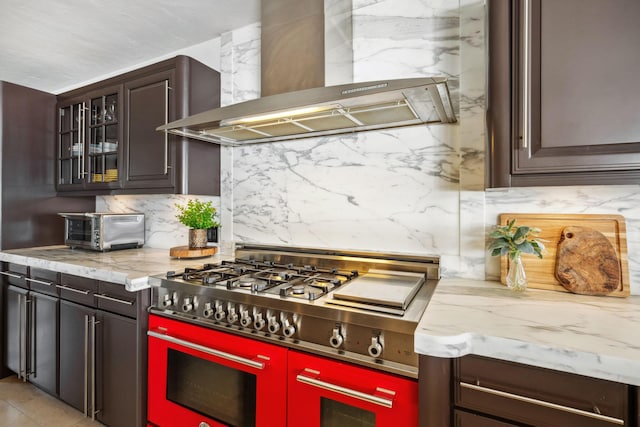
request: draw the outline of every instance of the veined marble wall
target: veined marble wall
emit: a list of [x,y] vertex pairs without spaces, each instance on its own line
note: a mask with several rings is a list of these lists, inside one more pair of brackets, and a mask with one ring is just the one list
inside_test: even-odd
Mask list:
[[[141,212],[145,214],[145,246],[153,248],[169,248],[188,244],[188,228],[180,223],[176,218],[176,204],[184,205],[190,198],[195,198],[196,196],[178,195],[164,195],[106,196],[96,196],[96,212],[114,212],[118,213],[129,212]],[[220,197],[197,196],[197,198],[204,201],[211,201],[214,207],[220,212]]]
[[[265,144],[234,149],[233,186],[234,235],[237,241],[442,255],[457,259],[459,255],[459,208],[460,158],[458,138],[459,125],[419,127]],[[451,76],[454,96],[458,93],[459,59],[459,8],[457,2],[447,1],[432,2],[410,1],[385,0],[381,1],[353,1],[353,28],[354,80],[359,81],[437,75]]]

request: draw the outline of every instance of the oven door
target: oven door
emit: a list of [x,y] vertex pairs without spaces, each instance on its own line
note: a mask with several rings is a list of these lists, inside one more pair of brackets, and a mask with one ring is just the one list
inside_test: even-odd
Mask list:
[[344,363],[289,350],[288,367],[288,427],[416,427],[418,423],[418,381]]
[[149,315],[148,348],[149,361],[148,370],[148,420],[152,425],[172,427],[176,426],[189,427],[223,426],[244,427],[284,426],[286,421],[286,349],[155,315]]
[[60,214],[64,216],[65,224],[65,244],[71,246],[75,246],[87,248],[92,248],[94,231],[94,219],[91,217],[80,214],[81,215],[65,214]]

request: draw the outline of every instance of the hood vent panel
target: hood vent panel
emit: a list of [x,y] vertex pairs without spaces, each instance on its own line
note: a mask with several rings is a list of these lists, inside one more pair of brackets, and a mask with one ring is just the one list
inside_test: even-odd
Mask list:
[[309,137],[423,124],[452,123],[456,121],[445,77],[433,77],[369,82],[317,88],[269,96],[212,110],[161,126],[158,130],[218,144],[232,146],[279,141]]

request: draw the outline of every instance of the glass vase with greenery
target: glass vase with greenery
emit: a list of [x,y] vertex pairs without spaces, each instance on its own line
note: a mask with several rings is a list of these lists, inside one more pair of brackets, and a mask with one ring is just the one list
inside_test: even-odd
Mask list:
[[526,289],[528,283],[521,257],[522,253],[529,254],[533,254],[539,258],[543,257],[544,246],[541,239],[537,238],[541,231],[538,227],[520,226],[515,225],[516,220],[514,218],[505,225],[498,225],[490,232],[487,247],[492,256],[501,256],[508,255],[509,261],[509,269],[506,278],[507,285],[510,289],[521,291]]

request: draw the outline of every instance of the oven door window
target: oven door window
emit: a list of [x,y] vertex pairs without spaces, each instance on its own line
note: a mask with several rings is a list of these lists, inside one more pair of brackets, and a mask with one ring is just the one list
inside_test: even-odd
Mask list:
[[68,230],[67,240],[77,242],[91,242],[92,223],[91,219],[87,218],[78,219],[72,218],[67,218]]
[[166,396],[168,400],[230,426],[239,427],[252,427],[256,425],[256,379],[255,375],[237,370],[186,354],[173,349],[168,349],[167,370],[167,389]]
[[376,418],[375,413],[323,397],[321,399],[321,427],[376,427]]

